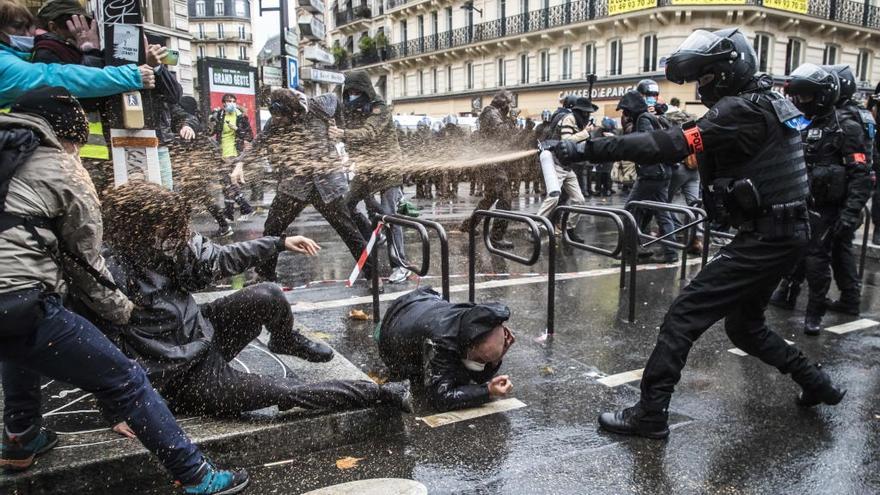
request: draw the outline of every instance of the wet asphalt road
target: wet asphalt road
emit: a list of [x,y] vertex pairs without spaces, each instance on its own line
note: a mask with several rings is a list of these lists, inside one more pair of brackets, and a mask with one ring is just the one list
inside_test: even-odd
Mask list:
[[[677,267],[640,272],[636,323],[625,323],[616,273],[583,277],[557,282],[556,337],[540,344],[532,339],[544,333],[546,313],[546,283],[537,275],[522,284],[479,290],[476,299],[504,301],[512,310],[511,325],[519,339],[506,358],[503,370],[514,381],[514,395],[528,407],[431,429],[416,418],[432,412],[419,403],[416,414],[404,417],[405,433],[313,454],[275,467],[248,466],[254,481],[249,493],[297,493],[352,480],[379,477],[413,478],[425,484],[432,493],[538,494],[606,494],[704,493],[723,494],[880,494],[880,465],[878,461],[880,326],[838,335],[827,331],[815,338],[802,335],[803,303],[793,312],[769,308],[768,324],[822,365],[849,394],[839,406],[802,410],[793,404],[798,388],[789,378],[749,357],[736,356],[719,323],[696,343],[671,405],[673,431],[668,442],[621,437],[597,431],[595,417],[602,411],[628,406],[638,399],[638,380],[611,388],[600,383],[599,378],[642,368],[652,348],[660,321],[680,286]],[[369,294],[363,282],[350,289],[337,280],[346,279],[354,262],[330,228],[310,209],[288,232],[314,237],[324,248],[319,259],[282,256],[278,275],[293,303],[336,300]],[[350,308],[372,311],[368,304],[296,313],[298,323],[326,335],[327,340],[361,369],[381,377],[385,372],[372,341],[373,323],[348,319]],[[546,255],[532,268],[489,257],[481,247],[477,267],[481,280],[510,280],[547,272]],[[617,266],[612,260],[580,252],[565,252],[558,263],[562,273]],[[880,293],[877,289],[876,262],[868,264],[861,317],[880,321]],[[453,284],[466,283],[466,235],[450,233]],[[472,203],[467,200],[425,211],[428,218],[439,219],[450,230]],[[615,241],[609,225],[585,218],[579,228],[589,240],[608,245]],[[259,236],[263,219],[258,216],[238,226],[235,241]],[[334,461],[345,456],[364,458],[354,469],[338,470]],[[849,322],[857,318],[829,313],[828,326]],[[516,208],[537,210],[537,198],[521,199]],[[521,230],[512,231],[519,251],[529,248]],[[416,281],[385,287],[386,293],[416,287]],[[455,292],[452,301],[465,301],[467,292]],[[439,278],[421,281],[439,288]],[[699,265],[690,267],[689,276],[696,274]]]

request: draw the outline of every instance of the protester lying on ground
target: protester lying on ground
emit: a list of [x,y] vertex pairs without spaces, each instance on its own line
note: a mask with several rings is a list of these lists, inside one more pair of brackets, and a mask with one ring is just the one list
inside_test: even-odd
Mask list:
[[41,376],[68,383],[94,395],[102,408],[115,417],[124,418],[145,447],[155,454],[190,494],[235,493],[248,484],[247,472],[220,471],[207,460],[181,429],[140,366],[128,359],[93,324],[62,306],[65,287],[77,292],[84,305],[105,320],[119,325],[127,323],[134,304],[114,286],[100,252],[102,225],[97,197],[86,172],[79,163],[76,152],[88,137],[88,123],[80,105],[66,89],[55,87],[30,91],[13,103],[10,114],[0,114],[0,256],[6,262],[0,264],[0,314],[4,315],[0,333],[0,355],[4,393],[2,453],[0,463],[5,470],[25,470],[33,464],[35,456],[46,453],[59,443],[55,433],[41,426]]
[[507,375],[494,376],[500,368],[503,357],[515,341],[513,334],[504,324],[510,317],[509,308],[499,303],[476,304],[472,303],[453,304],[443,300],[438,293],[427,287],[418,289],[400,297],[391,304],[381,324],[378,343],[381,358],[390,371],[392,379],[415,377],[421,378],[427,390],[428,397],[434,407],[443,411],[477,406],[506,395],[512,390],[512,383]]
[[35,20],[26,7],[12,0],[0,0],[0,107],[8,106],[12,101],[31,89],[47,86],[64,86],[73,96],[87,98],[104,96],[153,87],[155,83],[153,68],[147,65],[137,66],[133,64],[122,66],[99,69],[75,65],[47,64],[33,63],[29,62],[34,43]]
[[109,191],[103,205],[107,250],[107,265],[121,289],[136,305],[127,324],[98,323],[125,353],[143,366],[173,410],[186,413],[226,416],[276,405],[283,411],[296,407],[324,410],[341,410],[388,405],[410,411],[409,383],[394,383],[380,386],[371,381],[339,380],[305,384],[294,377],[280,378],[240,372],[228,364],[266,327],[269,333],[268,347],[272,352],[296,356],[314,362],[326,362],[334,357],[333,351],[327,345],[309,340],[293,327],[293,313],[281,289],[272,283],[256,284],[207,304],[198,305],[191,292],[204,289],[219,278],[238,274],[282,250],[315,256],[320,248],[313,240],[302,237],[267,237],[221,246],[189,231],[190,208],[183,198],[152,183],[139,182],[126,184]]

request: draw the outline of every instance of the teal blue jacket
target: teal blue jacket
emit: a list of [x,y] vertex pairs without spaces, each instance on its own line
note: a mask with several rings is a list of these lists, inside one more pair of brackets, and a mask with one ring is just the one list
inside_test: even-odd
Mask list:
[[7,107],[18,97],[29,90],[44,86],[61,86],[69,90],[72,95],[78,98],[89,98],[106,96],[141,89],[142,85],[141,76],[137,66],[133,64],[116,67],[106,67],[102,69],[73,65],[30,63],[30,53],[18,51],[0,42],[0,108]]

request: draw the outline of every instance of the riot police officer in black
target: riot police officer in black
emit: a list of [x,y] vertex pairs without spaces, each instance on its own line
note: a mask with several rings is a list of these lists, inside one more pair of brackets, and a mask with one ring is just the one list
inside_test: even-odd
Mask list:
[[802,131],[811,189],[812,210],[819,214],[813,221],[813,234],[804,263],[804,271],[810,292],[805,315],[804,332],[808,335],[818,335],[821,330],[821,321],[828,306],[826,298],[830,285],[833,253],[840,257],[834,271],[844,283],[841,290],[842,309],[858,314],[860,287],[852,249],[853,236],[860,223],[860,214],[871,193],[870,172],[865,132],[861,123],[849,110],[839,109],[836,105],[840,97],[841,80],[836,73],[810,63],[799,66],[792,74],[784,89],[795,104],[810,120],[810,124]]
[[839,403],[846,392],[835,388],[827,374],[765,325],[764,311],[773,288],[805,251],[809,235],[807,204],[808,184],[800,136],[792,127],[801,115],[783,96],[771,91],[772,81],[767,77],[756,76],[756,55],[750,43],[736,28],[712,32],[697,30],[667,59],[666,77],[677,84],[696,80],[701,101],[710,108],[704,117],[679,128],[587,141],[576,146],[563,142],[555,149],[561,160],[618,160],[676,162],[695,152],[698,161],[705,203],[713,220],[738,228],[738,235],[682,290],[663,320],[655,347],[645,367],[641,382],[641,398],[637,405],[618,411],[600,414],[599,425],[610,432],[654,438],[668,437],[668,405],[693,343],[716,321],[725,318],[725,332],[736,346],[791,377],[803,389],[795,402],[802,406]]

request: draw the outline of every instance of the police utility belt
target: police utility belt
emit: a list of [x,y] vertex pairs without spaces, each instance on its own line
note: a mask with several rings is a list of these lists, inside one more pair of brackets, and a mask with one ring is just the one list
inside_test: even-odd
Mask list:
[[763,205],[758,190],[750,179],[736,179],[724,178],[713,181],[709,189],[711,204],[706,205],[710,210],[718,223],[731,226],[743,233],[756,233],[769,239],[790,237],[799,232],[809,232],[809,216],[806,202],[802,200],[781,204]]

